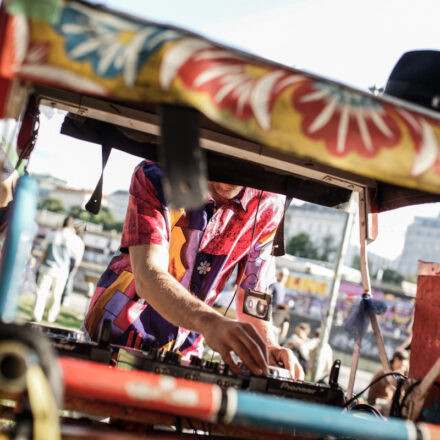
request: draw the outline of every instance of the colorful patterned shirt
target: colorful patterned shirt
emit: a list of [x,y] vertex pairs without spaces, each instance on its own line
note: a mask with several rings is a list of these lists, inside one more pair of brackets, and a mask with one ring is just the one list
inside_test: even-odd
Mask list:
[[145,343],[155,347],[176,350],[186,357],[192,354],[202,355],[202,335],[178,327],[167,321],[144,300],[137,295],[128,250],[131,245],[155,244],[169,248],[169,272],[187,289],[207,304],[212,305],[234,270],[238,265],[242,288],[251,288],[266,291],[274,279],[274,267],[271,253],[274,234],[283,214],[285,200],[284,196],[245,187],[238,196],[216,209],[214,200],[210,200],[201,208],[188,211],[168,209],[162,187],[162,171],[158,165],[149,161],[144,161],[135,169],[130,188],[130,198],[123,230],[120,250],[113,258],[98,283],[85,320],[85,330],[94,341],[104,320],[109,319],[112,323],[112,342],[137,348]]

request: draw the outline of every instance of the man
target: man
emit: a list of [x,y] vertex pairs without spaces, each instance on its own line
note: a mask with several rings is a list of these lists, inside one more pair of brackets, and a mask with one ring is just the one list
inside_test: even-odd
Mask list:
[[[383,378],[371,386],[368,393],[368,403],[377,406],[381,409],[391,403],[395,388],[387,378]],[[392,371],[406,375],[408,374],[409,364],[409,354],[406,350],[397,349],[394,353],[390,363],[390,367]],[[371,380],[371,384],[385,374],[384,371],[381,367],[375,374]]]
[[84,254],[85,248],[85,244],[83,239],[84,231],[83,226],[75,225],[74,227],[77,238],[76,241],[76,253],[75,251],[76,258],[72,257],[70,261],[70,268],[68,278],[64,287],[61,299],[61,303],[64,307],[69,305],[69,298],[72,294],[74,286],[74,282],[80,262]]
[[[112,342],[137,348],[144,344],[176,351],[186,358],[193,354],[202,356],[203,338],[212,350],[218,352],[235,373],[239,371],[230,352],[235,353],[254,374],[268,374],[268,361],[274,365],[282,364],[297,377],[304,375],[292,354],[278,346],[270,324],[242,313],[245,287],[267,291],[271,265],[271,252],[273,237],[284,210],[284,197],[253,189],[218,183],[209,182],[210,200],[199,209],[188,211],[168,211],[162,187],[162,172],[159,165],[145,160],[136,169],[132,179],[129,204],[122,234],[120,253],[114,257],[99,281],[85,320],[85,330],[92,339],[96,339],[104,320],[109,319],[112,323]],[[239,268],[239,287],[236,300],[238,322],[225,317],[210,307],[222,290],[227,280],[237,264]]]
[[283,304],[285,300],[285,296],[286,292],[285,286],[289,275],[289,271],[285,266],[279,270],[276,276],[277,281],[270,286],[270,290],[272,294],[272,305],[275,306],[279,304]]
[[307,364],[309,357],[310,341],[311,341],[309,337],[311,330],[310,324],[306,322],[302,322],[295,326],[294,333],[284,342],[284,346],[291,350],[292,350],[302,367],[305,372],[307,368]]
[[63,290],[67,280],[71,266],[71,258],[74,258],[74,270],[78,267],[82,259],[84,248],[80,244],[74,228],[74,219],[70,216],[65,218],[62,228],[54,233],[53,237],[47,240],[45,251],[39,271],[36,296],[37,295],[33,311],[33,319],[38,322],[42,320],[47,300],[51,295],[51,301],[48,313],[48,322],[55,322],[59,313]]

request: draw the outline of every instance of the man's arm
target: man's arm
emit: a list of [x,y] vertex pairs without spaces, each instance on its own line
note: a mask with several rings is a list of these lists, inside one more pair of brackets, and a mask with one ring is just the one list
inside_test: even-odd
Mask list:
[[291,350],[284,347],[280,347],[277,341],[276,335],[271,322],[262,320],[243,313],[244,292],[243,288],[239,288],[237,293],[236,304],[236,314],[239,321],[251,323],[257,330],[263,338],[267,345],[269,353],[269,365],[282,366],[290,371],[290,374],[297,379],[304,379],[304,372],[301,366]]
[[168,249],[163,245],[150,244],[133,246],[129,248],[130,258],[136,285],[136,290],[139,296],[144,299],[159,313],[167,320],[175,325],[203,334],[206,342],[211,348],[219,353],[232,370],[237,373],[238,369],[229,352],[234,351],[248,368],[255,374],[268,374],[267,363],[268,356],[265,342],[251,323],[234,321],[221,315],[188,291],[172,276],[168,272]]

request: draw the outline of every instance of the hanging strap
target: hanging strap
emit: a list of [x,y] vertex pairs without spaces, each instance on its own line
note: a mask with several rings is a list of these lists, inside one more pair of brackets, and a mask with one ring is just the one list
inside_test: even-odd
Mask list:
[[292,201],[292,197],[286,196],[286,200],[285,203],[283,216],[280,223],[277,228],[274,238],[273,248],[272,253],[273,256],[281,256],[285,255],[285,245],[284,232],[285,214],[290,205],[291,201]]
[[111,148],[103,144],[102,147],[102,170],[100,178],[93,193],[91,197],[85,206],[86,210],[95,215],[99,213],[101,205],[102,200],[103,178],[104,170],[109,157],[111,152]]

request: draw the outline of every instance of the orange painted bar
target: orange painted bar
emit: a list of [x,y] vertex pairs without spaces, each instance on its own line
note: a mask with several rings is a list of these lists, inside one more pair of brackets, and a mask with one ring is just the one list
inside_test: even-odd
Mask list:
[[216,385],[202,383],[140,371],[126,370],[88,361],[65,357],[59,357],[59,363],[64,375],[65,393],[69,398],[78,397],[91,399],[103,402],[108,402],[135,407],[211,421],[215,420],[220,408],[222,390]]

